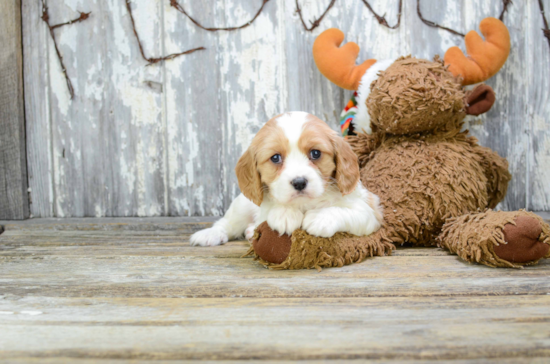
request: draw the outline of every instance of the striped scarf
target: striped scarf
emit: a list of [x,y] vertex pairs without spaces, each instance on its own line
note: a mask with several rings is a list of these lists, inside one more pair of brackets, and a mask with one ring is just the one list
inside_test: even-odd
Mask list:
[[357,92],[354,93],[346,106],[342,112],[340,116],[340,127],[342,135],[345,139],[349,135],[356,135],[354,131],[354,127],[352,123],[353,120],[356,115],[358,109],[357,104],[356,98],[357,96]]

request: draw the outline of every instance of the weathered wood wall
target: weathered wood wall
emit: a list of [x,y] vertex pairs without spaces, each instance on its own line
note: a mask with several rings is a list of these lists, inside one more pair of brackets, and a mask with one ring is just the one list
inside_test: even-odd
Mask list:
[[[395,57],[408,54],[430,58],[453,45],[464,47],[462,38],[424,25],[416,15],[416,0],[404,0],[402,25],[394,31],[380,26],[361,0],[339,0],[314,33],[305,32],[295,12],[295,0],[270,0],[256,21],[250,27],[234,32],[209,32],[199,29],[171,6],[169,0],[132,0],[134,16],[147,56],[160,56],[204,45],[206,50],[148,67],[140,55],[124,0],[49,0],[52,22],[57,23],[76,17],[76,10],[93,12],[87,21],[56,30],[59,44],[77,96],[71,101],[47,28],[40,18],[40,0],[23,0],[26,114],[27,118],[29,184],[32,189],[31,211],[34,217],[68,216],[220,215],[239,191],[233,169],[238,158],[260,126],[272,116],[282,111],[301,110],[316,114],[336,126],[339,113],[350,95],[324,79],[315,68],[310,51],[314,38],[327,27],[339,27],[362,47],[360,59]],[[528,208],[536,211],[550,210],[550,50],[541,30],[543,26],[537,0],[513,1],[504,19],[512,35],[512,54],[500,73],[488,82],[497,91],[498,101],[489,114],[469,122],[469,127],[482,143],[508,158],[514,178],[502,209]],[[421,5],[425,17],[464,32],[476,28],[481,18],[499,15],[502,8],[501,0],[471,1],[424,0]],[[220,0],[180,1],[183,6],[203,24],[210,26],[238,25],[248,21],[261,5],[261,1]],[[393,25],[397,15],[397,1],[370,0],[371,5]],[[305,19],[312,19],[322,13],[329,1],[301,1]],[[550,0],[543,0],[546,9],[550,9]]]
[[21,35],[21,5],[19,0],[2,0],[0,4],[0,219],[23,219],[29,217],[29,205],[27,189],[27,179],[24,106],[23,97],[23,65]]

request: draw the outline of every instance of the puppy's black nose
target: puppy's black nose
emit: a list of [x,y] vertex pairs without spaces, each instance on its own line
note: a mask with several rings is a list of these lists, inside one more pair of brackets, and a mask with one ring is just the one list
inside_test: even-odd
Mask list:
[[307,185],[308,180],[302,177],[297,177],[291,181],[291,185],[298,191],[301,191],[305,189]]

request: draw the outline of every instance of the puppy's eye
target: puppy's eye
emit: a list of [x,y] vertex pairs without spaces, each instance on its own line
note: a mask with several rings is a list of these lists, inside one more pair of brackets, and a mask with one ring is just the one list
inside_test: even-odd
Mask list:
[[310,158],[313,160],[319,159],[321,156],[321,151],[313,149],[313,150],[310,151]]
[[280,154],[277,154],[273,155],[270,159],[273,163],[277,164],[281,163],[282,159],[282,158]]

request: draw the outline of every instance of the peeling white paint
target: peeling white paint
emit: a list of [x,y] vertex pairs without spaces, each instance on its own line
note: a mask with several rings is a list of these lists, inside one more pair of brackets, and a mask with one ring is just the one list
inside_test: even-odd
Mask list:
[[98,204],[98,205],[95,206],[95,217],[103,217],[104,215],[104,210],[102,206]]
[[150,125],[157,125],[160,111],[154,93],[142,87],[138,87],[127,84],[120,89],[120,94],[121,102],[131,110],[131,116],[130,123],[134,126],[138,127],[149,124]]
[[195,204],[196,204],[199,210],[200,216],[205,216],[204,203],[204,185],[201,185],[197,187],[196,186],[194,196],[195,200]]
[[113,28],[113,40],[117,47],[118,53],[113,55],[116,59],[120,59],[120,57],[130,58],[132,56],[130,48],[129,42],[135,42],[134,38],[129,37],[130,33],[128,33],[130,19],[124,4],[116,0],[108,0],[107,3],[108,11],[113,13],[110,18],[114,20],[109,23]]
[[43,314],[43,312],[42,311],[28,310],[24,310],[26,311],[22,311],[19,313],[26,315],[34,316]]
[[[71,100],[70,99],[70,94],[68,90],[65,77],[62,70],[61,66],[57,57],[53,42],[50,38],[49,49],[50,80],[52,93],[58,110],[62,115],[66,117],[68,113]],[[74,88],[75,83],[76,82],[72,82]]]
[[[104,83],[95,81],[101,79],[101,75],[103,70],[102,67],[96,67],[95,65],[88,69],[87,74],[87,79],[86,86],[84,94],[86,98],[95,100],[100,101],[103,99],[104,89]],[[99,61],[97,62],[100,64],[103,62]]]
[[[314,32],[305,32],[296,14],[294,0],[271,0],[256,21],[249,27],[233,32],[208,32],[196,27],[165,0],[132,0],[132,7],[146,55],[156,57],[204,45],[206,50],[148,67],[140,55],[124,2],[117,0],[68,0],[51,6],[51,17],[56,23],[79,11],[93,11],[88,21],[59,30],[58,38],[77,96],[71,101],[49,34],[39,19],[39,3],[23,7],[24,21],[39,31],[43,40],[40,56],[25,60],[28,91],[44,97],[26,97],[27,109],[40,116],[27,122],[28,139],[41,142],[29,148],[29,169],[48,175],[28,178],[35,195],[43,191],[49,199],[33,199],[32,212],[34,216],[104,216],[110,213],[135,216],[171,214],[219,215],[227,208],[226,201],[239,192],[233,166],[258,129],[270,117],[290,109],[302,109],[324,118],[336,129],[338,115],[352,92],[343,92],[319,74],[311,57],[311,47],[316,36],[329,27],[339,27],[346,33],[345,42],[354,41],[362,48],[357,62],[370,58],[382,59],[411,54],[429,59],[454,45],[464,49],[463,38],[427,26],[418,19],[415,0],[405,0],[400,28],[393,30],[382,27],[360,0],[339,0]],[[550,114],[550,52],[540,29],[540,17],[536,2],[514,2],[504,19],[511,29],[512,52],[503,70],[488,82],[495,90],[498,99],[492,111],[485,116],[468,120],[468,127],[480,141],[508,158],[514,178],[502,208],[526,207],[525,196],[531,196],[530,208],[550,209],[550,134],[548,118]],[[499,15],[501,0],[422,3],[426,18],[464,32],[476,30],[482,17]],[[185,9],[207,26],[230,26],[245,23],[257,10],[260,3],[226,0],[214,2],[184,2]],[[328,1],[300,1],[306,22],[318,17],[325,9]],[[378,0],[369,3],[393,25],[397,18],[397,4]],[[28,82],[29,78],[46,80],[46,84]],[[36,49],[25,49],[25,54],[36,54]]]
[[123,180],[125,183],[129,194],[133,194],[135,185],[136,177],[135,165],[131,166],[127,163],[126,159],[125,157],[121,155],[119,159],[120,167],[120,173],[123,178]]
[[243,152],[247,149],[250,144],[252,139],[255,135],[252,131],[252,126],[258,123],[257,120],[243,117],[250,114],[250,104],[244,100],[238,100],[231,104],[230,115],[230,120],[236,120],[235,124],[231,123],[228,127],[229,132],[228,139],[233,140],[232,126],[236,127],[234,138],[236,145],[240,146],[240,150]]

